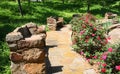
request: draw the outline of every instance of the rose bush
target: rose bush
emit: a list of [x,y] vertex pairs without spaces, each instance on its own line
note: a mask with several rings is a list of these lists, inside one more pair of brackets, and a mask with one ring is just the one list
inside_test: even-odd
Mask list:
[[72,37],[74,46],[75,46],[75,50],[80,53],[83,52],[86,54],[84,56],[87,58],[91,58],[89,59],[93,58],[96,58],[97,54],[96,56],[96,52],[103,52],[102,47],[106,45],[108,41],[107,40],[105,36],[105,29],[101,27],[102,26],[96,24],[95,22],[95,18],[90,14],[86,14],[85,16],[78,18],[76,18],[70,22],[74,25],[72,25],[73,35]]
[[97,64],[99,67],[99,69],[98,69],[100,73],[105,74],[120,74],[120,51],[118,51],[120,45],[117,45],[117,47],[112,46],[108,43],[111,38],[106,36],[106,32],[107,32],[105,28],[99,24],[98,25],[95,21],[94,15],[93,17],[91,14],[87,14],[83,16],[78,18],[74,18],[70,23],[72,24],[72,32],[73,30],[72,38],[73,46],[74,50],[78,52],[79,54],[80,52],[80,55],[84,56],[89,63],[93,65],[93,64]]

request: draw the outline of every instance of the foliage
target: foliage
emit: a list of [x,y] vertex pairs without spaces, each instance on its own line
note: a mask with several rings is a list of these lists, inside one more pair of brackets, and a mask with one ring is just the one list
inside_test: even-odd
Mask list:
[[6,43],[2,42],[0,42],[0,54],[1,52],[0,57],[0,74],[10,74],[10,67],[9,54],[9,49]]

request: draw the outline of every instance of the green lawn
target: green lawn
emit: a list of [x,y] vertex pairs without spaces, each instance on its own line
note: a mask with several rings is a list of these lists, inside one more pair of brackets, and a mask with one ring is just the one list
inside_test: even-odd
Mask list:
[[[10,64],[9,57],[9,49],[5,41],[5,38],[6,34],[12,31],[17,27],[26,23],[31,22],[32,22],[39,24],[37,25],[46,24],[46,18],[50,16],[59,16],[64,17],[65,21],[65,23],[68,23],[71,19],[73,14],[76,13],[82,13],[80,14],[86,13],[86,6],[81,4],[81,5],[74,4],[72,3],[68,3],[62,4],[62,2],[58,1],[50,2],[46,2],[45,4],[38,2],[31,2],[30,6],[27,5],[29,4],[25,1],[22,2],[22,6],[24,14],[23,18],[21,15],[20,15],[17,2],[13,1],[6,1],[2,0],[1,2],[0,0],[0,54],[1,52],[0,57],[0,74],[10,74],[10,70],[9,68]],[[99,5],[92,5],[91,9],[91,13],[95,15],[97,18],[101,18],[105,16],[104,15],[105,13],[110,11],[114,13],[116,13],[120,15],[120,7],[119,8],[117,4],[116,5],[114,4],[112,8],[112,9],[101,8],[103,7]],[[118,7],[119,9],[117,9]]]

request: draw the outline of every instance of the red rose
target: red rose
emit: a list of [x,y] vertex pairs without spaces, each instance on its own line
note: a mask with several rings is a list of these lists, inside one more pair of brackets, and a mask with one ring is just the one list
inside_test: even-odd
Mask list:
[[94,28],[92,29],[95,31],[98,29]]
[[104,67],[106,67],[108,65],[105,63],[101,65]]
[[93,26],[93,24],[89,24],[89,26]]
[[107,71],[105,70],[107,69],[103,68],[102,67],[101,72],[105,73]]
[[91,37],[87,36],[85,37],[88,39]]
[[97,38],[99,40],[101,40],[99,35]]
[[81,26],[84,28],[86,28],[86,26],[84,25]]
[[86,39],[85,42],[88,43],[88,40],[90,39]]
[[114,50],[112,48],[108,48],[108,51],[111,52]]

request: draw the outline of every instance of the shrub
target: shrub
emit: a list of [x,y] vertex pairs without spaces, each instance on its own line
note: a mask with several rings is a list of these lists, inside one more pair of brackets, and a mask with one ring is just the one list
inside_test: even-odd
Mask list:
[[99,67],[99,72],[103,74],[120,74],[120,49],[119,51],[120,47],[120,44],[116,45],[112,45],[107,42],[111,39],[110,37],[106,37],[105,34],[106,34],[106,30],[105,28],[101,26],[96,23],[94,17],[92,15],[88,14],[79,18],[75,18],[70,22],[72,25],[73,34],[72,35],[73,47],[75,51],[76,51],[85,57],[88,62],[93,65],[93,64],[97,64]]
[[[120,52],[119,48],[120,50],[120,45],[119,44],[115,46],[117,47],[113,47],[113,45],[109,47],[107,51],[102,54],[101,57],[104,56],[106,56],[105,59],[101,59],[100,57],[101,61],[102,64],[100,65],[101,73],[104,73],[102,72],[102,68],[106,69],[106,72],[103,72],[106,74],[106,73],[109,74],[120,74]],[[106,64],[106,65],[105,66],[105,64]]]
[[76,51],[82,53],[80,52],[85,53],[85,57],[88,58],[94,58],[92,57],[96,56],[96,52],[102,52],[105,50],[102,50],[102,46],[103,48],[107,43],[108,41],[105,37],[105,29],[95,23],[95,19],[91,14],[87,14],[84,16],[79,18],[75,18],[70,22],[73,24],[72,27],[73,33],[72,38],[74,46],[73,46],[75,50]]

